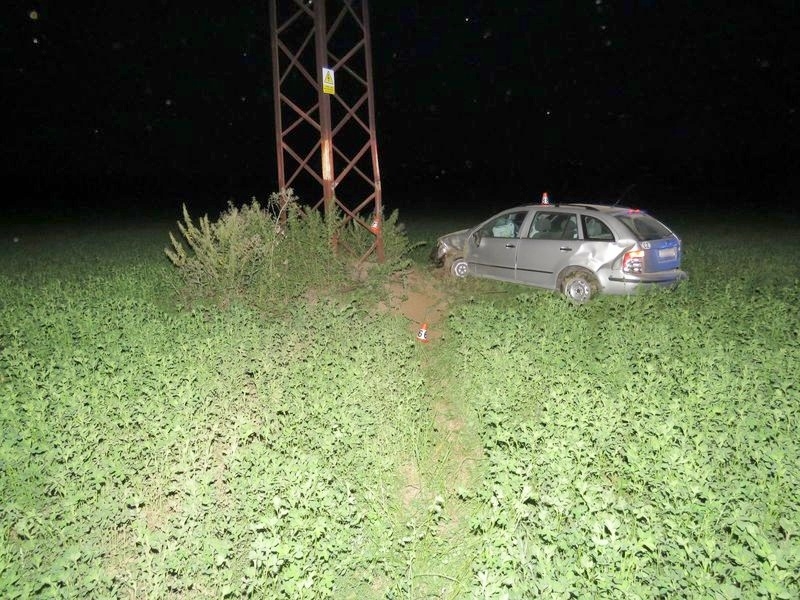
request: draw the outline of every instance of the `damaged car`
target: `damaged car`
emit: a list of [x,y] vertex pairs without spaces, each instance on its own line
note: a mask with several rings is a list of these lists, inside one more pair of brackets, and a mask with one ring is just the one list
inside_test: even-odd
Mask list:
[[439,238],[431,254],[433,261],[457,277],[475,276],[513,282],[562,292],[572,302],[585,303],[599,293],[612,294],[631,294],[643,288],[655,286],[673,286],[688,277],[680,268],[682,255],[681,240],[667,226],[646,212],[633,208],[588,203],[548,204],[545,197],[542,204],[521,206],[504,210],[474,227],[454,232]]

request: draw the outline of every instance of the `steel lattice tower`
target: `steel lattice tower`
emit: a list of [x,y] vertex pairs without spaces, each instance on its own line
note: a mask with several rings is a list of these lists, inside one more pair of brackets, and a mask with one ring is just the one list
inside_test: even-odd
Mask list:
[[326,216],[341,210],[345,226],[355,222],[371,234],[369,248],[346,248],[364,260],[374,253],[381,263],[384,259],[382,228],[382,198],[376,134],[370,36],[367,0],[269,0],[278,176],[279,190],[292,188],[301,200],[315,210],[324,209]]

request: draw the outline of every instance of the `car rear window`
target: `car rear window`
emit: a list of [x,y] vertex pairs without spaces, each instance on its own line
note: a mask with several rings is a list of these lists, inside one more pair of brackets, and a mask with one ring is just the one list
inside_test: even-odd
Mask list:
[[617,218],[621,222],[632,232],[639,241],[647,241],[661,239],[671,236],[672,232],[664,225],[659,221],[651,216],[643,213],[633,213],[635,214],[618,215]]

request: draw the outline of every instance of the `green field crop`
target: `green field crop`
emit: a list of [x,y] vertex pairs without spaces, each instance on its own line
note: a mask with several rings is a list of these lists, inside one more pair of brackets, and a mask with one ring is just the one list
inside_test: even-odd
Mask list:
[[[683,231],[690,281],[676,291],[621,298],[608,296],[576,308],[552,292],[474,281],[439,282],[453,300],[440,337],[426,345],[415,343],[405,319],[346,296],[297,302],[277,319],[236,303],[226,310],[174,308],[175,273],[162,253],[170,224],[144,228],[35,230],[0,240],[5,260],[0,270],[0,596],[6,598],[241,598],[585,598],[794,598],[800,596],[800,393],[796,370],[800,360],[798,243],[780,226],[743,233],[734,227]],[[415,222],[406,222],[412,242],[432,239],[437,233],[415,234]]]

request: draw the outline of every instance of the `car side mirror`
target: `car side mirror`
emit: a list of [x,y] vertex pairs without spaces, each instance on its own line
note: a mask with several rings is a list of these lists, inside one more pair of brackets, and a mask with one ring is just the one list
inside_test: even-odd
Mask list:
[[481,235],[480,230],[473,232],[471,237],[476,246],[479,246],[482,238]]

